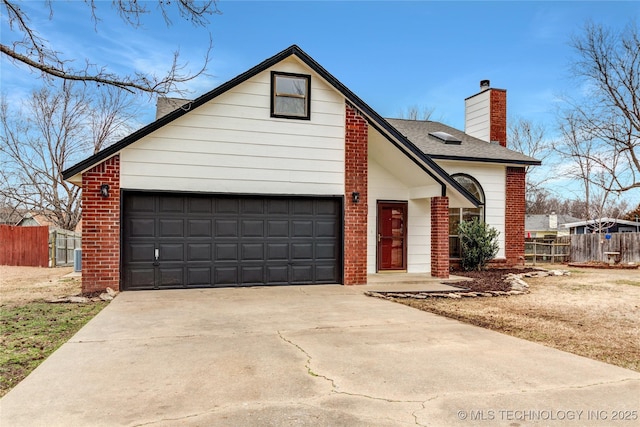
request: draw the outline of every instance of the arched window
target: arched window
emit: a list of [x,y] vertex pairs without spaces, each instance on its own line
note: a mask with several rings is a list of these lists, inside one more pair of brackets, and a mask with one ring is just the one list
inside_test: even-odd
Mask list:
[[450,258],[460,258],[460,240],[458,234],[458,227],[461,221],[469,221],[475,218],[484,223],[484,207],[485,199],[483,190],[478,181],[469,175],[463,174],[456,174],[451,176],[482,204],[477,208],[449,208],[449,254]]

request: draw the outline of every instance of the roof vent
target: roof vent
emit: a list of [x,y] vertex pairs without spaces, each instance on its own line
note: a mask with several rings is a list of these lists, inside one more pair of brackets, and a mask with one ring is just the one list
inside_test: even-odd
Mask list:
[[444,144],[451,145],[460,145],[462,141],[459,139],[446,132],[439,131],[437,132],[430,132],[429,135],[434,137],[438,139],[444,143]]
[[480,90],[481,92],[486,90],[490,88],[490,80],[486,79],[480,81]]

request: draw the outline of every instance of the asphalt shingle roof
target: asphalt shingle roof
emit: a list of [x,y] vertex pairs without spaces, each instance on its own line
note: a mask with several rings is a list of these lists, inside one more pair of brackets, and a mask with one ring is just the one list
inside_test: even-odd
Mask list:
[[[457,129],[435,121],[429,121],[398,119],[385,119],[406,137],[418,148],[424,153],[435,159],[467,160],[489,162],[529,165],[541,165],[540,161],[515,151],[506,148],[494,143],[487,142],[469,135]],[[461,144],[446,144],[441,140],[429,134],[435,132],[445,132],[460,140]]]

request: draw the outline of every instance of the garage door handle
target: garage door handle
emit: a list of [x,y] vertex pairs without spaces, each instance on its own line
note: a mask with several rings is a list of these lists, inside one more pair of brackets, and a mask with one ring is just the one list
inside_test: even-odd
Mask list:
[[158,266],[159,264],[159,249],[156,248],[154,251],[154,266]]

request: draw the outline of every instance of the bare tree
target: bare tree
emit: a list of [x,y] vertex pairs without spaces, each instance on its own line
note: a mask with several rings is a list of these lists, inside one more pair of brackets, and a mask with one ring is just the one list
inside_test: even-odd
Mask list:
[[[544,162],[550,155],[553,151],[551,142],[546,139],[546,128],[541,124],[532,122],[523,118],[519,118],[509,121],[508,138],[507,146],[528,156],[533,157]],[[544,183],[552,178],[551,174],[533,173],[530,166],[526,166],[526,202],[528,207],[532,206],[537,198],[539,193],[545,193]],[[533,171],[539,171],[541,167],[536,167]],[[550,169],[546,165],[545,170]]]
[[0,103],[0,196],[14,206],[42,215],[58,227],[73,230],[80,218],[79,199],[80,188],[62,180],[62,170],[70,164],[98,151],[131,131],[131,127],[127,124],[133,116],[132,100],[121,91],[114,88],[91,94],[84,85],[79,86],[66,82],[58,90],[48,86],[35,92],[21,105],[10,105],[4,97]]
[[425,121],[430,120],[435,110],[434,108],[430,107],[418,107],[416,104],[405,109],[407,110],[403,109],[400,112],[399,118],[418,121],[418,120]]
[[[0,43],[0,51],[16,64],[24,64],[40,73],[44,80],[50,82],[54,80],[78,81],[116,87],[131,92],[163,95],[172,92],[181,93],[179,85],[204,73],[209,60],[209,54],[212,47],[211,40],[204,56],[204,63],[200,69],[194,73],[184,73],[185,64],[179,63],[179,53],[175,51],[172,62],[165,75],[154,75],[138,72],[128,75],[121,75],[108,71],[108,66],[95,64],[88,59],[81,62],[65,55],[54,47],[40,34],[28,15],[20,6],[18,2],[11,0],[1,0],[5,15],[14,38],[12,41]],[[209,23],[208,16],[219,13],[215,0],[180,0],[170,1],[158,0],[157,5],[167,25],[171,24],[170,15],[172,10],[176,10],[181,18],[191,21],[195,26],[205,26]],[[141,17],[150,13],[149,6],[152,2],[146,2],[135,0],[112,0],[112,6],[125,23],[135,28],[139,27]],[[85,0],[90,18],[97,26],[100,20],[97,14],[98,2],[94,0]],[[49,19],[53,19],[55,2],[51,0],[42,1],[49,10]],[[75,65],[84,62],[81,66]]]
[[590,148],[582,149],[578,155],[585,159],[587,164],[609,174],[614,179],[592,180],[592,184],[602,187],[606,191],[623,192],[640,187],[640,36],[637,25],[634,21],[619,32],[599,25],[587,24],[582,35],[573,39],[572,44],[577,56],[572,68],[574,75],[580,79],[583,84],[582,90],[586,94],[578,99],[570,100],[570,112],[565,114],[584,137],[585,143],[592,144]]

